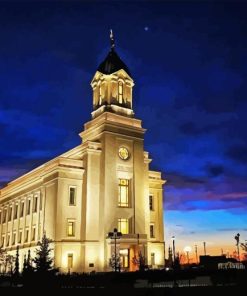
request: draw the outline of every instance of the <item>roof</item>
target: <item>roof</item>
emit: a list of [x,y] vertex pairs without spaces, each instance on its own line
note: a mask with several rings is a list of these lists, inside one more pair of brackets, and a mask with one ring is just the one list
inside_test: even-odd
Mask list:
[[130,72],[128,68],[118,55],[114,49],[115,48],[111,48],[110,52],[108,54],[105,59],[99,66],[97,70],[102,73],[108,75],[113,73],[117,71],[122,69],[130,76],[131,76]]

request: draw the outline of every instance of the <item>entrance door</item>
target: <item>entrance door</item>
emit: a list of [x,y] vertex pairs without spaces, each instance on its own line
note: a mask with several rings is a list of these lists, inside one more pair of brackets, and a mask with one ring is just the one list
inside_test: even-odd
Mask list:
[[121,266],[122,270],[128,270],[129,268],[129,249],[120,249],[120,258]]

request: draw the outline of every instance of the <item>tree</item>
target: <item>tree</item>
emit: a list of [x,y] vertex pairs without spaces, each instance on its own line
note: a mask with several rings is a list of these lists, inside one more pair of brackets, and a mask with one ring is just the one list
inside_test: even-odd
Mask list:
[[145,268],[145,257],[143,256],[141,251],[139,251],[138,254],[137,258],[135,255],[132,259],[133,264],[138,266],[139,271],[143,271]]
[[120,272],[121,268],[121,263],[119,254],[116,254],[114,252],[109,260],[109,265],[115,272],[118,271]]
[[36,249],[36,256],[33,260],[34,264],[36,265],[35,268],[36,271],[42,273],[46,273],[52,270],[53,268],[53,259],[50,254],[52,250],[50,247],[50,243],[53,241],[45,236],[47,235],[45,233],[42,238],[41,242],[38,242],[39,249]]
[[15,263],[14,274],[17,278],[19,275],[19,246],[17,246],[16,252]]
[[3,272],[5,265],[6,251],[1,248],[3,247],[0,247],[0,272]]

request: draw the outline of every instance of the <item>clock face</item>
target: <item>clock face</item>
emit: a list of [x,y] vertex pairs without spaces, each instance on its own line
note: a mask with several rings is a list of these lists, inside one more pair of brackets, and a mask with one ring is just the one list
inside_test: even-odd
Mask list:
[[120,147],[119,150],[119,152],[118,153],[120,158],[124,160],[127,160],[129,157],[129,153],[128,149],[124,147]]

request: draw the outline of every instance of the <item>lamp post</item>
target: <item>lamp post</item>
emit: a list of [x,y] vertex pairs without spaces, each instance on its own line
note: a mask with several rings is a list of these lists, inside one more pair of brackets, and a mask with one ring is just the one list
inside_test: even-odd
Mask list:
[[175,265],[175,258],[176,260],[175,255],[176,257],[175,252],[175,236],[172,236],[173,240],[173,261]]
[[197,245],[195,243],[195,248],[196,260],[196,264],[198,264],[198,256],[197,249]]
[[204,240],[203,244],[204,250],[204,256],[206,256],[206,242]]
[[115,254],[114,267],[116,273],[117,271],[117,259],[116,244],[116,240],[121,238],[122,234],[121,232],[118,232],[117,228],[114,228],[113,232],[109,232],[108,234],[108,238],[114,239],[114,246]]
[[185,254],[186,252],[187,258],[187,262],[189,266],[189,254],[192,250],[193,249],[189,246],[186,246],[184,249]]

